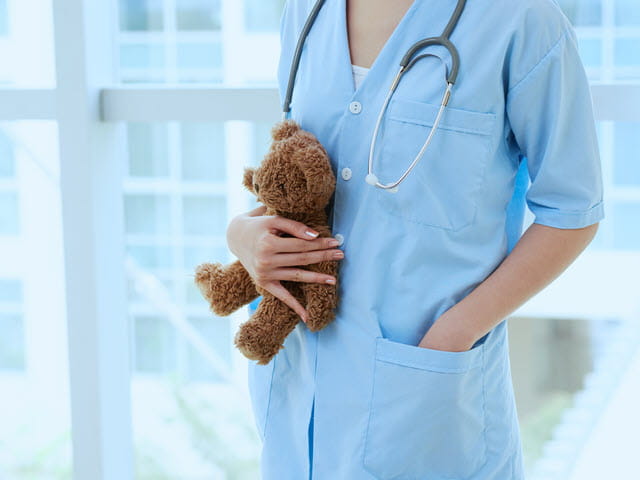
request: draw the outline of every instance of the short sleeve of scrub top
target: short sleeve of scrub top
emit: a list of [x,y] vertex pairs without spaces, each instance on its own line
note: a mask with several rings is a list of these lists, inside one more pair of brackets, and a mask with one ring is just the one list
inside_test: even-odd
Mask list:
[[[342,237],[345,257],[339,264],[338,285],[339,303],[334,321],[318,333],[309,331],[301,321],[268,366],[249,362],[249,384],[256,425],[262,441],[261,474],[263,480],[349,479],[524,480],[524,474],[519,427],[508,354],[507,319],[503,319],[467,352],[445,352],[416,346],[433,323],[492,273],[510,252],[510,239],[520,237],[525,205],[534,213],[536,223],[558,228],[582,228],[604,218],[601,169],[588,80],[579,58],[575,33],[555,0],[469,0],[451,38],[462,58],[458,78],[440,126],[423,158],[393,195],[365,183],[371,137],[377,117],[402,56],[417,40],[441,34],[455,6],[456,0],[414,0],[357,89],[354,83],[348,44],[345,0],[326,0],[305,42],[291,102],[291,118],[319,139],[330,156],[337,186],[329,208],[331,232]],[[435,47],[431,52],[444,58],[424,57],[404,76],[390,102],[379,137],[373,172],[384,182],[394,181],[403,173],[424,143],[439,107],[447,65],[446,51]],[[296,42],[315,0],[287,0],[282,18],[278,86],[281,102],[284,97]],[[528,182],[520,191],[517,184],[522,177]]]
[[604,217],[603,190],[600,160],[589,87],[579,55],[576,37],[573,29],[567,29],[554,44],[523,78],[516,81],[508,90],[506,107],[513,137],[523,155],[527,157],[527,165],[531,182],[526,194],[526,204],[535,216],[534,222],[558,228],[581,228],[597,222]]

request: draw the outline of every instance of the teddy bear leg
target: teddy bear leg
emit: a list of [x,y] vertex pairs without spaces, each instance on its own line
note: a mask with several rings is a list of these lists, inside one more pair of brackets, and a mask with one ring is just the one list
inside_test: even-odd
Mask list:
[[227,316],[258,297],[258,293],[252,279],[239,260],[225,266],[218,263],[205,263],[197,267],[195,275],[195,282],[205,299],[209,302],[211,310],[218,316]]
[[271,294],[264,294],[256,311],[249,320],[240,325],[234,339],[235,346],[249,359],[256,360],[258,364],[265,365],[274,357],[283,346],[284,341],[300,320],[299,316],[289,307]]
[[[331,322],[335,317],[335,311],[338,302],[337,293],[337,285],[322,284],[316,283],[305,283],[302,286],[306,302],[306,309],[309,318],[307,324],[308,328],[312,331],[319,331]],[[338,265],[337,262],[331,261],[310,265],[309,269],[314,271],[331,275],[337,278]]]

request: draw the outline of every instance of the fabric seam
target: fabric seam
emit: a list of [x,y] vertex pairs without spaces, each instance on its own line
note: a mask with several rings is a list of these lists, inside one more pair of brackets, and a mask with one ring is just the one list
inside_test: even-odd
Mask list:
[[554,43],[551,47],[539,61],[518,81],[508,90],[506,95],[508,99],[509,95],[513,95],[515,90],[517,90],[520,86],[524,84],[530,79],[533,74],[544,62],[561,44],[563,40],[566,40],[571,30],[565,29],[561,35]]
[[265,417],[263,423],[263,438],[267,439],[266,438],[266,431],[268,420],[269,413],[272,394],[273,380],[275,368],[275,364],[277,357],[276,355],[272,360],[273,364],[271,371],[270,379],[269,384],[269,390],[266,409],[265,412]]
[[585,210],[565,210],[553,208],[542,205],[538,205],[534,204],[528,207],[535,215],[537,210],[541,215],[545,215],[549,214],[553,216],[562,217],[580,217],[588,215],[592,212],[600,208],[600,206],[604,204],[603,200],[601,200],[591,207]]
[[367,450],[373,405],[373,400],[375,391],[377,363],[378,339],[383,337],[376,337],[373,359],[373,372],[371,378],[371,382],[372,384],[368,404],[368,410],[367,423],[364,435],[363,442],[362,464],[364,469],[373,474],[374,473],[367,464]]
[[378,357],[377,361],[402,367],[411,368],[423,371],[426,371],[434,373],[453,374],[464,374],[475,368],[482,367],[479,361],[475,363],[471,364],[467,367],[453,368],[443,368],[421,365],[415,362],[410,362],[403,360],[399,360],[382,357]]

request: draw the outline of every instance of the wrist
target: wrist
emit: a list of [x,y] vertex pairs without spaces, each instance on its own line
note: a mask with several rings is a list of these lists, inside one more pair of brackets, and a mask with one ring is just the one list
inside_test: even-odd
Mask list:
[[470,350],[477,340],[476,335],[466,326],[456,321],[452,318],[447,318],[440,317],[429,329],[420,342],[419,346],[432,349],[459,352]]
[[246,215],[244,212],[232,218],[227,227],[226,234],[226,239],[229,250],[237,257],[238,257],[236,246],[236,239],[242,238],[243,219]]

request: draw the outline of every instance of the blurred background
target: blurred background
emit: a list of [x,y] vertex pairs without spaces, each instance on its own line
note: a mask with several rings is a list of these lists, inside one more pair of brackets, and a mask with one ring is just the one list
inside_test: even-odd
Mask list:
[[[0,0],[0,479],[257,480],[260,446],[250,407],[246,378],[246,360],[232,346],[233,333],[247,315],[247,308],[225,319],[212,316],[193,285],[193,268],[202,261],[232,261],[224,236],[228,220],[256,205],[240,185],[242,167],[259,162],[269,143],[269,127],[280,117],[275,75],[279,52],[279,26],[283,0]],[[558,0],[576,29],[584,62],[592,84],[603,165],[606,215],[591,246],[559,279],[516,312],[509,320],[512,366],[529,480],[640,479],[635,434],[640,427],[640,196],[640,3],[636,0]],[[525,229],[533,217],[527,212]]]

